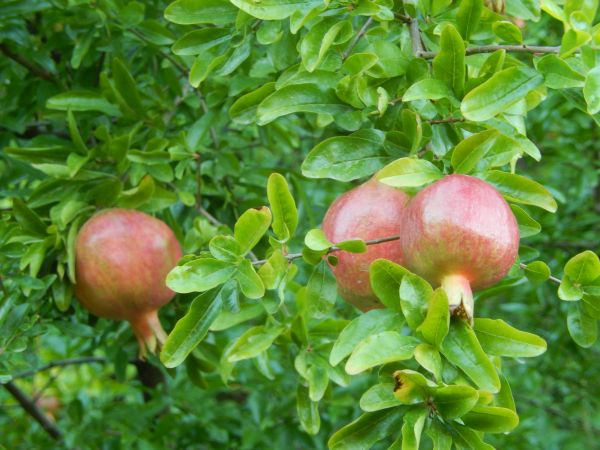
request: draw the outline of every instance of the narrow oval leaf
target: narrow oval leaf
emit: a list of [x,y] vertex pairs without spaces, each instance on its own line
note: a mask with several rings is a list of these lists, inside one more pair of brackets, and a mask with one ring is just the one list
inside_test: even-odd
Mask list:
[[359,343],[369,336],[377,334],[384,331],[388,331],[401,328],[403,322],[403,318],[401,314],[385,309],[374,309],[359,316],[353,320],[342,330],[334,344],[329,357],[329,361],[332,366],[335,366],[351,353]]
[[178,320],[173,330],[169,335],[160,353],[160,360],[166,367],[171,368],[178,366],[186,359],[189,354],[206,336],[211,325],[217,317],[221,310],[222,306],[222,299],[220,295],[220,289],[213,289],[200,295],[193,300],[188,311],[182,318]]
[[437,79],[426,78],[418,81],[413,84],[407,89],[402,98],[402,102],[409,102],[419,100],[438,100],[443,98],[456,99],[452,91],[444,81]]
[[550,212],[555,212],[557,208],[557,204],[551,193],[540,184],[528,178],[518,175],[506,172],[495,170],[491,170],[483,174],[483,178],[498,189],[508,201],[540,207]]
[[407,187],[418,187],[442,178],[443,174],[437,167],[430,162],[426,160],[411,158],[400,158],[386,166],[377,173],[377,179],[383,183],[391,186],[400,188]]
[[306,300],[309,316],[318,318],[326,316],[331,310],[335,304],[337,293],[337,286],[336,281],[328,267],[324,261],[315,267],[306,287]]
[[218,25],[222,25],[234,22],[239,10],[227,0],[177,0],[169,5],[166,9],[164,13],[166,19],[174,23],[183,25],[204,24],[204,23]]
[[369,270],[370,283],[376,295],[386,307],[394,311],[401,312],[399,289],[404,275],[410,272],[403,267],[386,259],[378,259],[371,263]]
[[443,418],[448,420],[461,417],[472,409],[476,405],[479,398],[478,391],[469,386],[463,385],[452,385],[440,387],[434,391],[433,398],[433,402],[438,412]]
[[461,418],[465,425],[479,431],[494,433],[505,433],[515,429],[519,422],[519,417],[515,412],[507,408],[487,406],[477,406]]
[[570,306],[567,318],[567,325],[569,333],[577,345],[586,348],[591,347],[596,341],[598,337],[598,329],[597,320],[590,316],[586,311],[583,302],[580,301]]
[[298,384],[297,393],[297,413],[302,429],[310,435],[316,435],[320,428],[320,417],[318,407],[318,402],[311,401],[309,397],[308,389],[300,384]]
[[453,320],[451,324],[449,332],[442,345],[442,354],[453,364],[462,370],[480,389],[495,393],[499,391],[500,387],[500,381],[496,369],[486,354],[481,347],[473,330],[463,320]]
[[448,332],[450,321],[449,305],[447,295],[443,289],[437,288],[429,299],[426,316],[422,324],[418,327],[416,331],[422,334],[423,338],[428,342],[439,349]]
[[385,138],[384,132],[372,129],[359,131],[347,136],[329,138],[318,144],[309,152],[302,165],[302,175],[311,178],[330,178],[342,181],[348,181],[370,175],[382,167],[390,158],[385,152],[383,146]]
[[474,322],[474,329],[481,345],[484,351],[493,355],[509,357],[533,357],[538,356],[546,351],[547,345],[544,339],[534,334],[518,330],[500,319],[477,318]]
[[252,264],[248,259],[243,259],[239,265],[236,277],[241,292],[248,298],[253,299],[262,298],[265,293],[265,288],[262,280],[254,268]]
[[583,90],[585,101],[586,99],[588,114],[593,115],[600,112],[600,66],[598,66],[593,69],[589,71],[586,77],[585,84]]
[[536,221],[522,208],[516,205],[511,204],[510,206],[513,213],[518,223],[520,239],[538,234],[541,230],[541,225]]
[[443,28],[440,39],[440,49],[437,56],[432,61],[433,74],[437,79],[442,81],[451,89],[458,98],[462,97],[464,89],[466,69],[465,64],[465,49],[464,42],[460,34],[452,24],[448,24]]
[[262,207],[258,209],[251,208],[246,211],[239,217],[234,226],[234,236],[236,240],[240,245],[242,255],[247,254],[257,244],[267,231],[271,223],[272,215],[268,207]]
[[389,408],[401,405],[402,403],[397,400],[394,395],[394,383],[383,383],[377,384],[368,389],[361,397],[360,404],[361,409],[366,412],[371,412]]
[[375,366],[397,361],[409,359],[413,356],[414,350],[419,342],[416,338],[409,336],[403,336],[394,331],[385,331],[368,337],[359,343],[352,353],[346,364],[345,369],[348,374],[357,374]]
[[414,330],[418,328],[424,320],[426,316],[428,302],[433,294],[433,287],[423,279],[416,275],[409,273],[403,277],[399,292],[401,308],[404,315],[409,326]]
[[237,339],[232,347],[227,351],[227,362],[234,362],[255,357],[267,350],[284,330],[285,328],[281,326],[270,328],[263,326],[258,326],[249,329]]
[[167,286],[174,291],[179,293],[200,292],[206,291],[224,283],[232,277],[236,271],[236,267],[230,263],[212,258],[202,257],[173,268],[167,277],[166,282]]
[[403,411],[396,408],[392,408],[379,411],[366,413],[362,415],[354,421],[335,432],[330,438],[328,442],[328,448],[331,450],[361,450],[371,448],[374,444],[400,429],[400,425],[403,420]]
[[488,80],[469,92],[464,98],[461,105],[461,111],[466,119],[476,121],[484,121],[492,118],[523,98],[531,91],[540,86],[543,82],[543,78],[538,72],[526,67],[514,66],[496,73]]
[[458,29],[465,40],[469,40],[471,35],[476,28],[480,21],[483,9],[483,0],[462,0],[460,3],[456,17],[457,25]]
[[48,99],[46,103],[47,108],[64,111],[72,110],[73,111],[98,111],[111,116],[119,116],[120,112],[117,106],[111,103],[101,95],[91,91],[71,91],[56,95]]
[[269,178],[267,185],[267,194],[270,206],[273,216],[272,229],[276,236],[283,242],[287,241],[294,233],[298,224],[298,214],[295,202],[289,190],[288,184],[285,178],[281,175],[277,173],[272,173]]
[[533,283],[540,283],[544,282],[548,280],[551,274],[550,269],[547,264],[542,261],[535,261],[526,265],[524,270],[525,274],[529,281]]

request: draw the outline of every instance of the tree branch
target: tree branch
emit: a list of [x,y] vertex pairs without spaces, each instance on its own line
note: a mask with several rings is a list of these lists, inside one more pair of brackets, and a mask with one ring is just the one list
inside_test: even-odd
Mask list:
[[61,85],[59,81],[53,74],[27,59],[20,53],[15,53],[11,50],[4,44],[0,44],[0,52],[17,63],[24,67],[30,72],[35,75],[45,80],[56,84]]
[[344,52],[342,56],[342,60],[346,60],[362,37],[363,37],[369,27],[373,21],[373,17],[369,17],[367,21],[363,25],[348,47]]
[[62,367],[72,365],[84,364],[89,363],[105,363],[107,362],[106,358],[90,356],[86,357],[83,357],[54,361],[40,367],[19,373],[11,377],[14,379],[25,378],[36,374],[40,372],[45,371],[57,367]]
[[419,26],[416,18],[411,18],[409,25],[409,31],[411,39],[412,45],[413,54],[417,57],[421,57],[423,53],[430,53],[428,52],[424,52],[423,45],[421,39]]
[[[500,50],[504,50],[508,52],[540,54],[558,54],[560,51],[560,46],[539,46],[517,45],[485,45],[487,46],[471,47],[466,49],[464,54],[469,55],[484,53],[491,53]],[[433,59],[439,52],[427,51],[423,51],[414,54],[426,59]],[[414,43],[413,48],[414,50]]]
[[62,433],[45,415],[31,399],[18,387],[11,381],[3,385],[6,390],[10,393],[21,406],[35,421],[39,423],[42,427],[54,440],[62,440]]

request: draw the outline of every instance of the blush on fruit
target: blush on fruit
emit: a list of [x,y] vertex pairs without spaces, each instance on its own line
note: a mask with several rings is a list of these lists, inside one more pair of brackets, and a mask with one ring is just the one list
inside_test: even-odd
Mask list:
[[140,345],[140,355],[144,357],[146,348],[153,352],[167,338],[157,315],[158,309],[170,301],[175,294],[165,284],[165,279],[170,270],[175,266],[182,254],[181,248],[172,230],[163,222],[142,212],[123,209],[109,209],[95,215],[85,223],[78,235],[76,243],[76,295],[81,304],[92,313],[101,317],[129,321]]
[[494,187],[476,177],[454,174],[445,177],[422,190],[411,200],[407,209],[400,239],[406,267],[435,285],[441,285],[448,294],[450,306],[453,310],[462,305],[467,316],[471,319],[473,312],[472,289],[477,290],[493,285],[503,278],[516,260],[519,246],[519,234],[517,222],[508,204]]
[[[373,240],[399,234],[405,208],[409,196],[403,192],[379,182],[375,178],[343,194],[331,205],[324,218],[322,226],[324,233],[331,242],[335,243],[351,239]],[[337,265],[331,267],[337,281],[339,294],[345,300],[363,311],[383,307],[373,292],[369,279],[369,266],[375,259],[384,258],[402,265],[403,260],[400,246],[397,240],[368,246],[366,253],[353,253],[338,251],[331,253],[339,259]]]

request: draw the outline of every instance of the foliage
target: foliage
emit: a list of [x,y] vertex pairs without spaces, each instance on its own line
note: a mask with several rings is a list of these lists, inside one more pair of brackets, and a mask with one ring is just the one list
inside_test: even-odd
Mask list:
[[[11,0],[0,5],[0,147],[0,284],[0,383],[20,387],[54,418],[65,448],[403,448],[597,448],[599,399],[597,325],[600,315],[599,211],[600,39],[597,1],[462,0],[433,2],[229,0],[124,1]],[[339,193],[376,172],[380,181],[411,193],[453,171],[478,176],[495,186],[512,205],[522,236],[519,260],[503,282],[477,294],[474,325],[449,316],[445,293],[400,266],[380,259],[370,267],[371,282],[386,309],[360,314],[337,298],[335,281],[322,258],[335,262],[335,250],[362,252],[369,241],[328,242],[318,228],[325,209]],[[137,351],[127,324],[91,317],[73,298],[75,237],[81,225],[97,210],[114,206],[138,209],[156,215],[172,227],[187,253],[165,282],[179,294],[160,314],[169,336],[160,355],[147,363],[131,360]],[[0,424],[5,448],[56,448],[51,436],[2,390]],[[56,360],[70,365],[41,370]]]

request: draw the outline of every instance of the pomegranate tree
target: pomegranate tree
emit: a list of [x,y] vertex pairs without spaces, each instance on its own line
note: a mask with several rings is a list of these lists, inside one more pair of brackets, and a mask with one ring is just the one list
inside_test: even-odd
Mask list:
[[[351,239],[373,240],[399,234],[402,219],[409,196],[401,191],[381,183],[373,178],[367,182],[343,194],[330,206],[323,220],[322,228],[328,239],[335,243]],[[369,266],[376,259],[383,258],[402,264],[402,252],[398,242],[392,241],[368,246],[366,253],[351,253],[344,251],[337,251],[333,253],[338,259],[337,265],[331,267],[337,282],[340,296],[361,310],[366,311],[383,306],[374,294],[369,281]]]
[[173,232],[165,223],[142,212],[123,209],[109,209],[95,215],[85,223],[79,233],[76,243],[76,295],[81,304],[92,313],[101,317],[129,321],[140,345],[140,355],[145,356],[146,348],[153,352],[166,338],[156,311],[171,300],[175,293],[165,286],[165,279],[168,273],[176,264],[182,253],[180,246]]
[[473,300],[472,291],[493,285],[505,276],[515,261],[518,252],[519,242],[518,226],[510,207],[495,188],[480,179],[465,175],[455,174],[447,176],[422,190],[411,200],[407,209],[400,239],[406,267],[435,285],[441,285],[448,295],[450,307],[454,311],[462,305],[458,311],[471,319],[473,312]]

